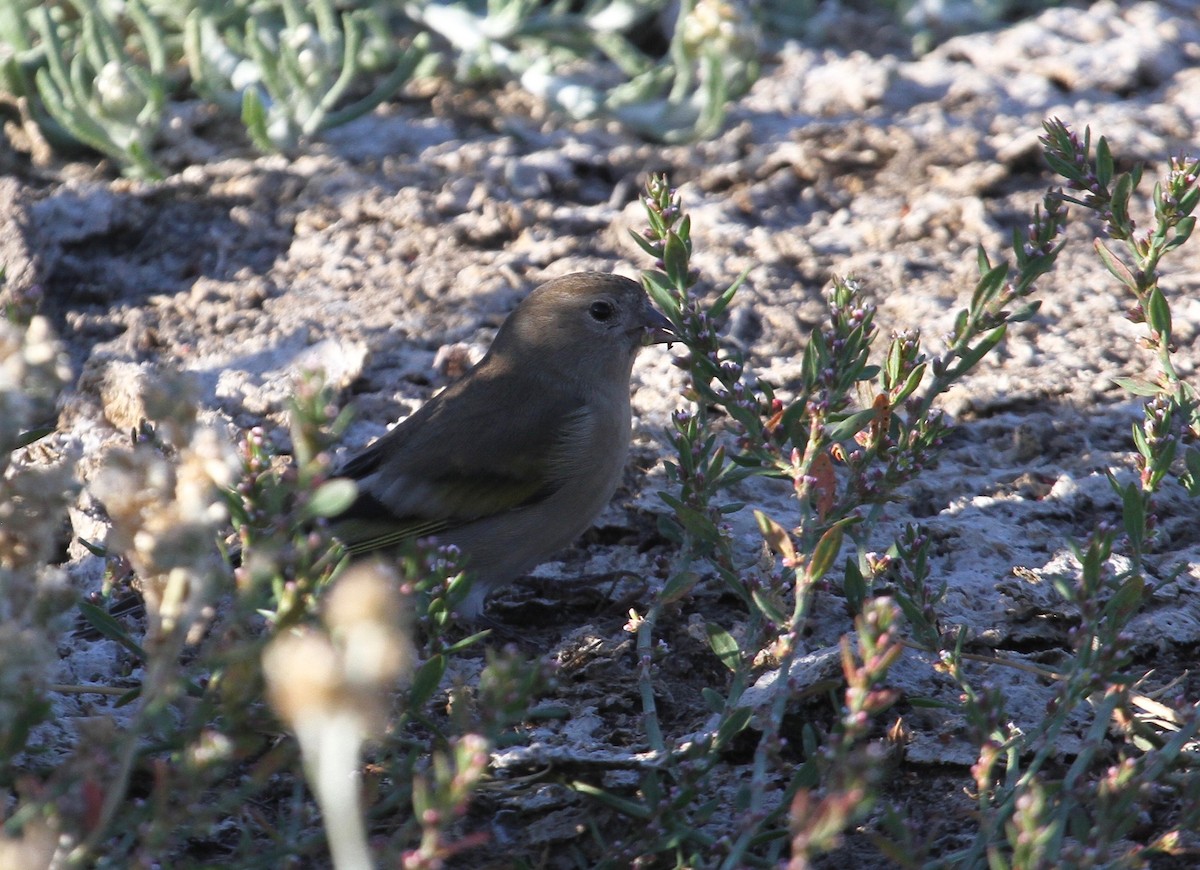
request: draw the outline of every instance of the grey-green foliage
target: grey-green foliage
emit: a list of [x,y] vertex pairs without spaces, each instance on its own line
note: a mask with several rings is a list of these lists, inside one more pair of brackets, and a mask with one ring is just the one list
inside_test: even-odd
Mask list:
[[[324,131],[354,119],[394,95],[410,78],[439,68],[462,82],[514,82],[574,118],[609,118],[653,141],[678,141],[713,136],[722,128],[729,105],[745,93],[757,76],[765,33],[804,37],[820,27],[831,4],[815,0],[335,0],[235,0],[72,0],[57,4],[0,0],[0,90],[28,98],[28,117],[52,147],[61,150],[78,141],[111,157],[130,175],[153,177],[162,174],[152,155],[172,88],[186,85],[228,113],[240,113],[252,142],[265,151],[292,151]],[[1056,0],[872,0],[926,42],[970,26],[984,26],[1019,13],[1054,5]]]
[[[439,68],[463,82],[515,82],[575,118],[614,118],[649,140],[674,141],[713,135],[720,129],[729,103],[745,92],[757,74],[760,40],[746,4],[733,0],[590,0],[582,4],[559,0],[477,0],[337,3],[333,0],[218,3],[213,0],[72,0],[59,6],[0,0],[0,90],[29,99],[29,117],[56,150],[79,142],[112,157],[127,174],[146,177],[162,175],[152,156],[172,88],[189,85],[199,96],[229,113],[240,113],[252,141],[263,150],[292,151],[320,133],[362,115],[390,97],[412,77]],[[667,51],[660,57],[653,43],[665,40]]]
[[[387,26],[375,9],[358,9],[338,15],[331,0],[302,4],[294,0],[285,0],[278,6],[262,7],[224,22],[205,7],[197,7],[187,16],[184,42],[186,58],[195,89],[209,100],[228,108],[238,107],[252,141],[264,151],[290,151],[320,132],[345,123],[373,109],[396,92],[412,74],[426,51],[427,38],[419,34],[405,50],[393,53],[385,37]],[[387,69],[365,96],[342,105],[351,88],[365,78],[367,72]]]
[[[71,376],[64,352],[45,317],[27,316],[22,303],[30,300],[8,297],[0,318],[0,782],[11,783],[13,757],[25,749],[31,730],[51,713],[47,691],[56,661],[55,642],[65,628],[63,614],[74,598],[63,570],[51,565],[67,504],[75,492],[72,462],[38,466],[19,459],[14,451],[38,439],[54,416],[55,401]],[[0,264],[0,290],[4,284],[4,267]]]
[[50,116],[37,98],[36,72],[45,66],[46,48],[39,40],[28,19],[32,10],[38,7],[38,0],[0,0],[0,94],[27,95],[31,97],[26,103],[27,109],[43,138],[58,150],[68,149],[78,143],[76,139]]
[[1061,0],[885,0],[887,6],[892,7],[900,23],[912,36],[914,49],[919,53],[930,50],[940,42],[955,35],[989,28],[1022,15],[1029,15],[1050,7],[1061,5]]
[[139,0],[128,0],[119,11],[106,10],[90,0],[72,0],[71,7],[36,6],[27,10],[27,20],[44,46],[44,64],[35,74],[36,87],[43,106],[50,116],[75,139],[115,159],[129,175],[156,178],[163,174],[151,157],[152,145],[161,125],[167,94],[167,56],[162,27]]
[[25,24],[25,17],[35,4],[29,0],[6,0],[0,3],[0,86],[10,93],[23,93],[26,89],[26,69],[36,68],[39,53],[35,51],[29,30]]
[[608,95],[605,108],[624,124],[649,137],[670,141],[715,135],[723,125],[728,104],[745,93],[757,77],[761,36],[744,9],[726,0],[686,0],[680,4],[679,17],[671,37],[669,53],[665,58]]
[[[757,75],[761,39],[745,7],[730,0],[684,0],[676,5],[663,0],[592,0],[577,11],[564,1],[541,3],[534,0],[466,0],[454,4],[411,1],[404,6],[406,14],[444,43],[459,78],[512,79],[574,118],[611,117],[650,140],[675,141],[714,135],[721,128],[729,102],[744,94]],[[670,42],[665,56],[655,59],[637,46],[635,36],[661,23]]]

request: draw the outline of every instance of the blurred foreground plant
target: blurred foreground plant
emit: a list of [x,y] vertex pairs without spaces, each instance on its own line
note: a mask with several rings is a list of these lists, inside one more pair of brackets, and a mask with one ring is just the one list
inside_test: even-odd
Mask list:
[[51,714],[48,693],[56,660],[55,643],[72,599],[65,571],[54,566],[65,508],[77,489],[67,460],[47,467],[31,464],[27,452],[15,453],[46,434],[45,426],[54,416],[56,399],[70,375],[63,349],[52,333],[48,319],[13,308],[7,317],[0,317],[0,780],[10,786],[17,777],[13,757],[24,750],[32,729]]
[[374,865],[368,845],[360,796],[360,754],[365,740],[381,736],[388,722],[389,694],[399,681],[410,679],[413,655],[407,603],[399,594],[400,581],[395,571],[380,562],[358,564],[345,572],[327,596],[323,618],[324,630],[306,627],[278,634],[264,650],[263,667],[273,708],[296,734],[307,778],[321,808],[335,867],[368,869]]
[[[94,629],[135,656],[134,688],[51,686],[54,640],[65,628],[60,614],[71,601],[50,553],[73,482],[62,466],[51,472],[22,471],[0,479],[0,584],[4,666],[0,673],[2,776],[20,783],[22,800],[13,807],[0,837],[0,857],[30,868],[61,864],[140,865],[165,860],[187,866],[197,842],[226,854],[229,866],[278,866],[319,861],[327,841],[337,866],[364,868],[401,859],[409,867],[433,867],[481,840],[454,833],[497,741],[506,740],[549,681],[549,673],[510,651],[490,655],[481,669],[478,697],[464,697],[443,685],[447,667],[482,636],[453,637],[451,615],[468,589],[450,553],[418,546],[390,566],[367,562],[346,567],[321,518],[340,511],[355,494],[352,482],[332,477],[328,449],[347,421],[318,377],[301,379],[292,405],[292,457],[279,456],[261,431],[250,432],[238,451],[196,421],[197,400],[186,377],[162,372],[144,381],[145,421],[131,449],[114,451],[90,486],[112,520],[107,544],[88,548],[131,565],[147,609],[144,633],[92,603],[79,604]],[[25,327],[0,323],[0,402],[5,407],[5,459],[27,425],[48,413],[65,375],[60,354],[36,316]],[[54,691],[119,696],[116,709],[97,703],[65,761],[46,768],[12,763],[48,714]],[[228,516],[238,529],[240,566],[231,571],[216,543]],[[219,834],[230,820],[242,818],[255,833],[239,843]],[[298,739],[280,741],[265,700]],[[135,702],[132,716],[118,729],[119,707]],[[306,821],[317,816],[325,823],[326,840]],[[300,785],[302,774],[315,795],[316,809]]]

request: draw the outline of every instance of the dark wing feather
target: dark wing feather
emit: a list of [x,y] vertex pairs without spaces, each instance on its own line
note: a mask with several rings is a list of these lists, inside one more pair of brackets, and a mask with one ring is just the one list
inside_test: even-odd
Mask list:
[[[545,390],[553,385],[533,384],[510,373],[477,371],[437,396],[341,469],[340,473],[360,482],[360,496],[336,521],[335,530],[353,553],[392,546],[406,539],[434,535],[480,518],[535,503],[552,495],[564,483],[568,469],[563,445],[584,435],[589,422],[584,398],[573,396],[547,401]],[[505,396],[534,395],[539,386],[543,391],[535,409],[527,403],[503,402]]]

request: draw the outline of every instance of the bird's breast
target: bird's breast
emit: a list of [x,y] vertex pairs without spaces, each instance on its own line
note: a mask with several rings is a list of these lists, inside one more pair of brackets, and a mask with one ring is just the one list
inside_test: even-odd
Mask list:
[[551,501],[558,504],[546,506],[552,510],[565,509],[579,518],[579,530],[585,529],[607,504],[621,479],[627,459],[631,433],[631,411],[627,393],[619,398],[595,394],[587,407],[587,413],[580,416],[576,428],[564,440],[558,461],[565,465],[560,470],[564,484]]

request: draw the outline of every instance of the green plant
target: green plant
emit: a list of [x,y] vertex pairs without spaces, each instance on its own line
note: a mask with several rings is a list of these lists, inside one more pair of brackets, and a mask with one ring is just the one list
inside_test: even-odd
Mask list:
[[1169,299],[1161,284],[1160,261],[1189,240],[1196,226],[1195,210],[1200,203],[1200,160],[1181,156],[1170,160],[1167,179],[1155,183],[1152,196],[1153,228],[1139,234],[1130,208],[1143,174],[1142,166],[1117,174],[1113,156],[1105,138],[1099,136],[1093,157],[1090,127],[1081,140],[1058,119],[1045,122],[1044,144],[1046,159],[1076,193],[1063,199],[1096,214],[1108,238],[1121,244],[1117,252],[1101,238],[1094,240],[1095,249],[1106,269],[1134,296],[1133,303],[1127,313],[1128,320],[1148,326],[1143,346],[1154,351],[1158,371],[1154,379],[1142,377],[1124,378],[1118,382],[1133,394],[1147,397],[1143,425],[1133,429],[1141,487],[1148,498],[1159,487],[1183,447],[1183,468],[1176,476],[1191,495],[1200,495],[1200,406],[1196,389],[1181,377],[1173,361],[1175,348]]
[[0,780],[11,785],[18,777],[13,758],[23,751],[33,729],[51,714],[47,691],[53,674],[55,642],[73,598],[64,571],[53,566],[58,523],[76,489],[67,462],[41,468],[15,461],[14,451],[47,435],[46,423],[53,416],[54,402],[70,375],[65,356],[46,319],[14,304],[0,320]]
[[[594,843],[579,849],[579,863],[605,866],[804,867],[854,835],[901,867],[1141,866],[1177,851],[1200,823],[1200,779],[1194,766],[1200,715],[1179,681],[1155,692],[1137,656],[1136,620],[1153,593],[1158,500],[1172,486],[1194,493],[1195,394],[1176,358],[1167,257],[1188,241],[1198,200],[1196,161],[1175,159],[1148,204],[1136,198],[1140,169],[1120,174],[1106,142],[1048,123],[1046,155],[1073,189],[1047,194],[1015,236],[1009,262],[978,253],[979,278],[940,349],[912,331],[882,339],[864,284],[837,278],[793,380],[769,385],[720,334],[742,279],[708,296],[692,267],[692,222],[665,178],[650,181],[641,247],[656,260],[644,280],[682,339],[686,407],[675,414],[659,530],[672,547],[661,595],[630,617],[634,663],[629,761],[606,760],[602,779],[584,765],[545,772],[596,802]],[[471,815],[494,750],[525,738],[532,724],[557,714],[536,700],[557,687],[551,666],[504,648],[464,664],[481,635],[460,636],[450,618],[466,584],[450,552],[415,547],[390,567],[346,567],[323,522],[354,494],[333,476],[329,449],[348,421],[317,378],[297,383],[287,453],[254,430],[235,448],[199,424],[188,379],[160,374],[146,394],[149,417],[128,450],[113,452],[93,489],[107,504],[114,530],[103,548],[118,586],[124,559],[137,573],[147,604],[145,627],[86,604],[80,608],[131,664],[125,686],[54,686],[48,670],[70,597],[54,560],[62,511],[76,488],[69,462],[43,473],[12,452],[42,437],[68,373],[33,294],[3,302],[11,323],[0,323],[0,634],[0,750],[15,797],[0,840],[0,858],[19,848],[36,861],[117,866],[192,860],[203,847],[229,867],[319,862],[327,842],[345,867],[387,862],[432,868],[486,842]],[[947,578],[937,573],[931,531],[912,524],[882,539],[882,511],[937,459],[950,425],[936,410],[940,398],[1037,309],[1036,283],[1061,250],[1067,203],[1098,214],[1111,240],[1096,243],[1101,262],[1132,295],[1132,319],[1145,325],[1150,373],[1120,381],[1149,400],[1133,435],[1130,467],[1109,476],[1117,501],[1043,578],[1057,592],[1066,629],[1054,664],[1007,659],[982,648],[946,615]],[[909,705],[940,706],[959,719],[976,756],[960,776],[974,803],[952,849],[925,837],[888,793],[888,764],[899,763],[885,717],[909,718]],[[30,752],[58,694],[115,693],[121,703],[50,763]],[[690,637],[708,646],[714,676],[680,706],[670,694],[671,660]],[[1017,727],[1011,698],[990,675],[1013,667],[1045,682],[1043,715]],[[747,550],[729,525],[753,483],[791,494],[786,511],[750,504],[764,548]],[[900,697],[889,683],[902,659],[948,690],[937,699]],[[814,606],[845,620],[845,635],[835,648],[811,650]],[[230,569],[214,541],[228,518],[236,526],[242,564]],[[806,657],[814,652],[839,666],[813,681]],[[1150,232],[1137,231],[1132,215],[1153,214]]]
[[[929,576],[929,536],[910,525],[882,557],[867,550],[883,506],[936,458],[948,430],[935,402],[1004,339],[1009,324],[1027,320],[1037,311],[1035,281],[1051,269],[1062,247],[1068,195],[1048,192],[1025,230],[1014,232],[1012,265],[978,252],[979,280],[939,354],[927,356],[916,333],[896,334],[876,359],[874,313],[853,281],[834,279],[828,323],[810,337],[799,382],[788,386],[789,401],[751,372],[739,354],[721,343],[717,330],[741,279],[709,301],[692,290],[690,221],[664,179],[654,179],[645,197],[649,227],[637,241],[657,262],[644,281],[686,345],[689,410],[675,414],[665,502],[672,513],[659,528],[678,547],[663,592],[647,612],[632,619],[641,658],[640,687],[647,743],[660,759],[632,799],[579,782],[576,786],[652,830],[626,843],[616,862],[651,863],[672,854],[679,863],[726,867],[771,865],[789,842],[794,867],[836,846],[846,826],[865,817],[877,797],[881,742],[870,738],[868,724],[894,703],[885,675],[905,647],[934,656],[932,666],[955,682],[981,754],[974,771],[980,827],[971,847],[932,861],[930,866],[1029,866],[1114,857],[1135,823],[1137,790],[1169,771],[1183,796],[1199,788],[1187,758],[1200,727],[1196,710],[1169,709],[1137,692],[1142,679],[1131,673],[1129,624],[1146,600],[1140,562],[1153,525],[1148,496],[1172,464],[1171,437],[1185,437],[1163,421],[1191,412],[1192,395],[1161,355],[1164,393],[1135,434],[1141,485],[1111,481],[1123,504],[1121,524],[1133,558],[1123,569],[1113,564],[1117,525],[1101,521],[1090,539],[1074,548],[1079,571],[1054,577],[1055,588],[1079,618],[1068,662],[1054,672],[1038,671],[1057,686],[1046,719],[1027,733],[1010,725],[1002,693],[975,677],[976,661],[1027,669],[1028,665],[968,651],[966,632],[945,627],[938,612],[947,587]],[[704,692],[712,717],[703,736],[692,735],[686,751],[674,750],[658,719],[655,683],[662,621],[705,575],[717,578],[748,610],[736,629],[708,624],[711,649],[729,672],[726,685]],[[838,723],[827,737],[806,725],[797,737],[787,723],[789,712],[811,689],[792,680],[814,596],[831,588],[840,592],[855,620],[862,654],[856,662],[843,641],[844,698]],[[1140,287],[1140,309],[1156,305],[1149,345],[1169,352],[1169,320],[1154,297],[1156,255],[1182,244],[1191,228],[1195,164],[1174,160],[1168,185],[1156,195],[1159,228],[1133,245],[1141,275],[1112,265],[1113,254],[1100,248],[1111,271]],[[756,510],[755,515],[774,564],[740,558],[724,516],[740,508],[726,493],[750,474],[787,481],[797,499],[787,524]],[[725,837],[714,834],[714,805],[706,799],[733,738],[753,741],[751,773],[733,799],[739,821]],[[1092,723],[1081,753],[1063,777],[1051,772],[1065,727],[1082,716]],[[906,834],[896,826],[875,841],[892,858],[904,855]],[[1105,767],[1111,722],[1122,723],[1121,765]],[[802,747],[802,761],[783,785],[774,774],[790,747]],[[1048,126],[1048,153],[1065,152],[1070,134]],[[715,409],[727,418],[722,435],[713,422]],[[1087,834],[1082,818],[1104,819]],[[858,551],[837,564],[850,541]],[[1103,190],[1112,166],[1098,172]]]
[[670,142],[712,137],[721,130],[730,104],[748,91],[758,75],[761,36],[745,11],[739,5],[723,0],[695,0],[681,4],[679,18],[666,57],[611,91],[604,103],[604,111],[646,138]]
[[[128,449],[113,451],[89,488],[103,503],[113,526],[106,543],[87,546],[110,563],[109,588],[133,568],[146,606],[144,630],[108,613],[101,602],[79,602],[80,613],[100,635],[117,643],[131,660],[132,688],[50,684],[54,643],[73,598],[61,570],[49,568],[60,517],[77,486],[66,463],[47,470],[22,469],[0,480],[0,630],[6,640],[0,670],[0,775],[22,789],[0,836],[0,857],[30,866],[128,865],[163,859],[190,861],[189,840],[227,851],[234,866],[312,862],[328,845],[340,867],[367,867],[379,855],[402,856],[408,867],[432,867],[475,843],[453,831],[486,769],[490,748],[508,739],[552,679],[548,668],[507,650],[488,654],[476,698],[445,687],[447,667],[487,633],[455,638],[450,615],[468,587],[450,552],[416,547],[392,565],[362,562],[348,568],[322,521],[354,497],[353,483],[332,477],[328,448],[349,419],[315,375],[298,381],[292,409],[291,456],[281,456],[261,431],[251,431],[236,450],[214,431],[198,425],[194,384],[185,376],[163,373],[147,379],[144,397],[147,415]],[[44,318],[32,317],[26,325],[0,321],[0,371],[17,380],[0,379],[0,446],[4,460],[48,410],[67,373]],[[119,731],[108,716],[73,742],[70,756],[54,766],[15,765],[59,693],[115,695],[129,717]],[[253,844],[214,840],[213,829],[252,806],[264,806]],[[216,539],[231,518],[237,530],[237,567],[230,569]],[[300,784],[307,779],[329,836],[325,840],[302,824],[314,811]],[[272,710],[297,739],[278,742]],[[387,827],[385,840],[367,844],[367,824]],[[361,775],[368,757],[376,774]]]
[[[169,86],[167,79],[168,63],[162,28],[139,0],[132,0],[124,6],[126,14],[118,19],[104,7],[86,0],[72,0],[77,19],[56,18],[50,6],[39,5],[29,11],[30,21],[44,45],[46,66],[36,71],[37,89],[46,110],[57,123],[79,141],[115,159],[127,174],[148,178],[161,178],[162,172],[150,156],[162,119]],[[121,30],[130,27],[133,37],[127,40]]]
[[[946,428],[933,402],[1002,340],[1008,324],[1028,319],[1037,310],[1033,282],[1054,264],[1061,227],[1059,200],[1051,195],[1036,213],[1028,237],[1015,239],[1016,272],[979,252],[980,279],[943,352],[927,360],[914,333],[893,337],[881,364],[873,364],[874,313],[853,281],[834,280],[827,325],[813,334],[805,352],[802,383],[791,385],[792,401],[784,403],[769,384],[751,375],[739,353],[722,346],[716,330],[742,279],[706,303],[692,288],[690,221],[664,178],[652,179],[645,198],[649,228],[634,240],[658,262],[643,279],[687,348],[689,410],[675,414],[668,477],[674,491],[661,494],[674,516],[659,527],[678,548],[664,592],[646,613],[633,621],[642,663],[641,693],[648,745],[663,758],[656,770],[643,777],[640,803],[602,796],[625,812],[654,821],[657,838],[639,838],[628,858],[644,861],[669,850],[692,861],[733,868],[777,856],[787,840],[781,813],[789,803],[796,807],[791,841],[804,851],[830,842],[829,820],[858,818],[870,803],[869,748],[860,748],[865,721],[890,707],[890,694],[878,688],[900,649],[891,632],[895,607],[872,593],[873,572],[860,569],[866,558],[846,560],[841,587],[861,619],[862,666],[844,653],[849,727],[799,769],[780,793],[771,782],[786,740],[785,718],[800,689],[791,683],[813,596],[829,579],[847,536],[865,543],[882,509],[902,485],[935,459]],[[669,751],[657,720],[653,682],[657,627],[665,612],[683,598],[705,572],[713,572],[749,609],[739,642],[721,625],[707,626],[711,645],[732,676],[723,693],[712,689],[705,696],[716,718],[706,740],[692,740],[686,752]],[[724,515],[741,507],[725,501],[724,491],[750,474],[787,480],[796,495],[796,516],[788,528],[759,510],[755,512],[764,540],[780,561],[771,565],[740,562]],[[703,831],[713,807],[702,799],[723,749],[748,726],[753,711],[758,714],[752,773],[735,800],[741,822],[732,838],[716,842]],[[816,785],[822,771],[845,772],[840,788],[858,802],[817,803],[800,796]],[[769,692],[757,693],[752,706],[745,693],[764,654],[776,667]],[[712,426],[712,408],[719,408],[734,424],[732,439],[719,437]],[[818,738],[806,731],[803,744],[814,748]]]
[[[291,151],[321,132],[346,123],[372,110],[391,96],[408,80],[426,52],[428,41],[424,36],[416,36],[406,50],[395,56],[381,48],[387,43],[366,37],[383,28],[377,14],[368,7],[338,14],[332,0],[303,5],[295,0],[283,0],[279,5],[243,10],[226,22],[206,6],[197,6],[186,19],[184,47],[194,87],[209,100],[230,109],[238,109],[252,141],[263,151]],[[367,75],[385,69],[365,95],[346,103],[354,88],[361,87]]]
[[[401,4],[278,1],[242,2],[135,0],[125,4],[86,0],[70,0],[69,5],[6,0],[0,4],[0,88],[20,99],[22,119],[59,152],[78,143],[112,157],[127,175],[154,179],[163,175],[153,151],[170,98],[189,90],[227,114],[239,114],[253,144],[263,151],[293,152],[324,132],[355,119],[394,96],[409,79],[430,75],[438,65],[460,83],[511,81],[575,119],[613,119],[650,141],[679,142],[717,135],[731,106],[757,79],[767,34],[805,34],[818,14],[815,0],[747,4],[738,0],[585,0],[425,0]],[[967,2],[984,22],[1044,3],[1014,4]],[[918,4],[883,4],[914,28],[929,28]]]

